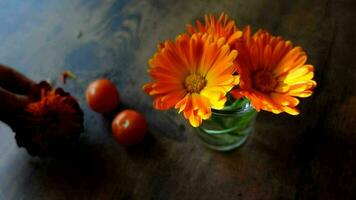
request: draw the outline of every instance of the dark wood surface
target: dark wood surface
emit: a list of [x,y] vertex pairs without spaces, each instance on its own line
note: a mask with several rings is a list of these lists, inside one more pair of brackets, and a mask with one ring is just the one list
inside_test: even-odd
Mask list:
[[[17,148],[12,131],[4,124],[0,124],[0,200],[25,199],[219,199],[356,199],[356,115],[356,75],[355,71],[356,61],[356,4],[354,0],[298,0],[294,1],[276,0],[223,1],[123,0],[0,0],[0,62],[12,66],[36,81],[47,79],[58,83],[59,74],[64,70],[72,70],[78,77],[78,83],[70,82],[64,88],[76,96],[85,112],[85,130],[77,147],[67,157],[42,159],[30,157],[25,150]],[[147,61],[156,49],[156,44],[183,31],[186,23],[191,22],[208,12],[216,13],[227,12],[241,26],[248,25],[266,28],[303,46],[309,55],[309,62],[315,65],[318,86],[313,97],[303,100],[300,106],[302,114],[296,117],[283,114],[260,113],[257,119],[256,129],[242,149],[228,153],[213,152],[201,145],[193,130],[175,111],[161,112],[152,109],[152,100],[142,92],[141,86],[150,79],[146,73]],[[111,137],[108,120],[88,109],[83,96],[86,84],[99,77],[106,77],[114,81],[121,93],[123,104],[127,107],[136,109],[145,114],[150,126],[150,135],[142,145],[126,148],[117,145]]]

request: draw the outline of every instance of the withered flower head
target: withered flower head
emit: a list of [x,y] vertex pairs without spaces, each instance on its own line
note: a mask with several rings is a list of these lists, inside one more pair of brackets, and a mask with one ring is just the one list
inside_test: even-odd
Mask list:
[[15,138],[19,146],[26,148],[31,155],[45,156],[59,153],[64,150],[76,141],[83,129],[83,113],[78,103],[71,95],[60,88],[54,89],[48,84],[42,81],[34,91],[34,95],[37,100],[27,105],[24,111],[17,117],[12,126],[13,129],[16,134]]

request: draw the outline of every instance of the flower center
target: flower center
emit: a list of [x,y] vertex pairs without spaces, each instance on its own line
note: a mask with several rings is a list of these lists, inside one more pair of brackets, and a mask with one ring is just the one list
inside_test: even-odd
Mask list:
[[273,75],[270,71],[268,71],[262,70],[264,71],[259,71],[255,73],[253,80],[254,89],[255,88],[264,92],[270,92],[274,90],[277,85],[277,82]]
[[184,82],[186,90],[190,93],[199,93],[206,85],[206,81],[204,77],[199,74],[190,74],[190,75],[186,77]]

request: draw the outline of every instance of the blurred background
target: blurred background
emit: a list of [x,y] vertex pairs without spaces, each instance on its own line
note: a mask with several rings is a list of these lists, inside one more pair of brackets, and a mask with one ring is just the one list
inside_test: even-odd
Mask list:
[[[355,66],[356,28],[354,24],[356,16],[356,2],[352,0],[298,0],[294,1],[274,0],[223,0],[181,1],[165,0],[0,0],[0,62],[13,67],[34,80],[38,81],[46,79],[60,86],[59,77],[64,70],[71,70],[78,78],[78,82],[70,82],[62,87],[78,98],[85,115],[85,128],[78,145],[71,154],[63,157],[42,159],[30,157],[24,149],[17,147],[13,133],[9,127],[0,122],[0,200],[15,199],[356,199],[356,162],[355,158],[356,142],[356,77]],[[256,129],[243,148],[229,153],[214,152],[201,145],[189,124],[173,110],[168,112],[160,112],[152,109],[152,99],[143,93],[141,87],[150,80],[146,72],[148,60],[156,50],[156,45],[163,40],[170,39],[185,31],[185,25],[193,22],[208,13],[218,15],[224,11],[241,27],[251,25],[254,31],[258,28],[264,28],[303,47],[308,54],[308,62],[314,65],[317,87],[313,96],[300,102],[301,115],[296,117],[284,114],[277,115],[261,112],[257,118]],[[104,118],[90,111],[85,102],[84,93],[87,83],[101,77],[106,77],[114,82],[122,95],[122,102],[127,107],[136,109],[144,114],[150,125],[150,137],[144,144],[134,147],[124,148],[116,144],[111,136],[109,122]]]

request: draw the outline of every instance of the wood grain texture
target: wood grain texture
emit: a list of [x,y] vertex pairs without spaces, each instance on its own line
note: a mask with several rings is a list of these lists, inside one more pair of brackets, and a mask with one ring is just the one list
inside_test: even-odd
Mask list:
[[[48,79],[58,83],[59,74],[64,70],[72,70],[79,78],[77,83],[69,83],[63,87],[76,96],[85,112],[85,128],[78,145],[68,156],[48,159],[31,158],[24,150],[17,147],[11,130],[5,124],[0,124],[0,200],[15,199],[252,199],[356,199],[356,163],[355,159],[356,143],[356,79],[355,65],[356,29],[354,25],[356,3],[352,0],[298,0],[294,1],[242,0],[203,1],[143,0],[63,0],[59,1],[17,0],[0,0],[0,62],[14,67],[36,81]],[[161,112],[152,109],[152,100],[142,92],[141,85],[150,80],[146,73],[147,61],[155,51],[157,43],[168,38],[172,38],[184,30],[186,23],[194,21],[206,13],[219,13],[225,11],[241,26],[248,25],[265,28],[302,46],[308,53],[310,62],[315,66],[318,85],[313,96],[303,100],[300,106],[302,114],[296,117],[283,114],[260,113],[257,119],[256,129],[242,149],[228,153],[221,153],[208,150],[200,144],[192,129],[175,111]],[[116,145],[110,134],[109,121],[89,110],[85,103],[83,94],[87,83],[99,77],[106,77],[112,80],[121,92],[124,106],[136,109],[145,114],[150,126],[150,135],[142,145],[126,149]]]

